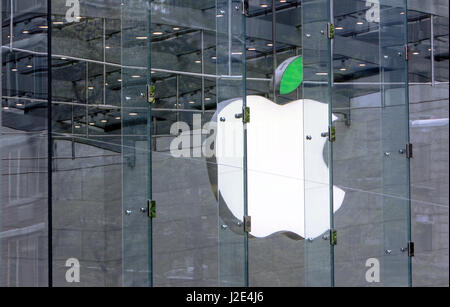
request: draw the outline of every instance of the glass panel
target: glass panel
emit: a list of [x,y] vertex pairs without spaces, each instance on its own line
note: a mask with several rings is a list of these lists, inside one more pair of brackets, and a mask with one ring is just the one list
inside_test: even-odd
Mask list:
[[[329,113],[331,106],[330,83],[331,74],[330,59],[330,41],[327,36],[327,27],[329,20],[330,2],[326,0],[303,1],[302,21],[303,35],[304,78],[303,89],[303,117],[304,171],[305,237],[307,241],[305,247],[305,282],[307,286],[333,286],[333,261],[332,254],[333,248],[330,243],[330,233],[332,217],[330,195],[330,169],[332,169],[331,150],[331,144],[322,133],[326,133],[330,124]],[[342,193],[339,189],[339,199]]]
[[156,88],[156,100],[152,107],[153,146],[152,151],[152,183],[153,197],[157,205],[157,216],[153,222],[153,248],[154,286],[218,286],[218,245],[217,164],[214,153],[216,99],[216,64],[218,60],[216,53],[216,13],[214,0],[170,1],[152,1],[152,81]]
[[0,22],[2,26],[1,37],[1,55],[0,88],[2,108],[0,115],[1,142],[0,147],[0,168],[1,172],[0,191],[0,286],[23,287],[45,286],[49,284],[48,275],[48,210],[48,132],[47,127],[48,85],[47,28],[47,1],[41,0],[32,1],[2,0]]
[[152,200],[151,181],[151,106],[148,101],[147,84],[150,84],[150,44],[151,40],[150,27],[150,3],[146,1],[124,0],[121,5],[122,57],[121,85],[122,83],[121,104],[122,134],[122,209],[124,213],[123,224],[123,286],[147,286],[152,285],[152,225],[149,213],[148,200]]
[[[242,111],[246,104],[245,89],[245,19],[241,9],[241,1],[229,0],[216,0],[217,12],[216,16],[217,36],[217,75],[220,76],[217,81],[217,111],[212,119],[217,124],[217,134],[215,143],[217,170],[217,191],[219,210],[219,284],[223,286],[248,286],[247,242],[249,236],[244,231],[243,218],[247,213],[247,202],[246,198],[247,188],[246,169],[246,131],[243,127]],[[236,117],[239,113],[242,117]]]
[[258,1],[250,1],[246,30],[247,56],[246,64],[248,103],[251,110],[251,121],[247,128],[248,139],[247,143],[249,176],[248,205],[249,214],[252,218],[252,231],[249,240],[249,270],[250,286],[304,286],[304,228],[303,169],[302,133],[303,125],[301,91],[302,68],[301,45],[301,1]]
[[383,193],[384,251],[382,271],[385,286],[407,286],[411,284],[410,263],[410,257],[408,257],[407,245],[410,240],[410,201],[409,178],[409,160],[406,154],[406,144],[409,143],[408,68],[405,52],[405,47],[407,43],[407,9],[405,0],[380,0],[380,44],[381,66],[381,78],[383,86],[381,90],[382,115],[381,120],[382,128],[383,176]]

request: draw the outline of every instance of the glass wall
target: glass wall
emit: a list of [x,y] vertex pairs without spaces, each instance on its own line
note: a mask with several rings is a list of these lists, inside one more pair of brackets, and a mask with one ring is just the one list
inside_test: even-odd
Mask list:
[[[2,40],[0,90],[2,94],[0,164],[0,286],[381,286],[448,285],[448,207],[448,17],[436,0],[427,7],[415,0],[73,0],[2,0],[1,5]],[[415,242],[416,258],[412,258],[411,240]]]

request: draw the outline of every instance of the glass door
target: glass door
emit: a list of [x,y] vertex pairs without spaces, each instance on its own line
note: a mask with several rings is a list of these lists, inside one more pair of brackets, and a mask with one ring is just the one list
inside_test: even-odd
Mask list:
[[152,218],[153,209],[151,184],[151,160],[151,105],[152,93],[150,81],[150,59],[151,55],[150,48],[151,37],[150,32],[150,1],[142,0],[124,0],[121,5],[121,28],[122,68],[120,82],[122,86],[121,97],[122,145],[122,167],[123,251],[123,286],[152,286]]

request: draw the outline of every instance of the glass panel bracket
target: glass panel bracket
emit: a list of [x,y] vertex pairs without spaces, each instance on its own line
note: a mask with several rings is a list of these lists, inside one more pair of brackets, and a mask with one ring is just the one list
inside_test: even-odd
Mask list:
[[331,229],[330,232],[330,236],[331,240],[330,241],[330,245],[334,246],[337,245],[337,230],[335,229]]
[[251,216],[244,216],[244,231],[248,233],[252,232],[251,231]]
[[242,0],[242,14],[247,17],[248,17],[249,11],[249,0]]
[[147,95],[148,103],[153,104],[156,102],[156,87],[153,85],[149,84],[148,86],[147,84]]
[[249,107],[245,107],[244,109],[243,107],[243,113],[241,113],[235,114],[235,118],[243,118],[243,123],[245,123],[245,124],[250,122],[250,109]]
[[335,142],[336,140],[336,130],[335,126],[329,126],[328,131],[329,132],[325,132],[321,133],[321,136],[324,137],[328,137],[328,140],[331,142]]
[[152,218],[156,218],[156,201],[152,200],[148,200],[147,205],[147,209],[148,217],[154,219]]
[[327,35],[329,39],[334,39],[335,35],[335,28],[334,24],[330,23],[328,23],[327,26]]

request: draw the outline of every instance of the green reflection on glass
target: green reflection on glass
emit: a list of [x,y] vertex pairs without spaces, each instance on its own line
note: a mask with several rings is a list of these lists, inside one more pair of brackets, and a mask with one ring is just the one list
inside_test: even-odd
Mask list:
[[303,57],[299,57],[293,61],[289,64],[284,73],[280,85],[280,94],[285,95],[291,93],[299,87],[303,80]]

